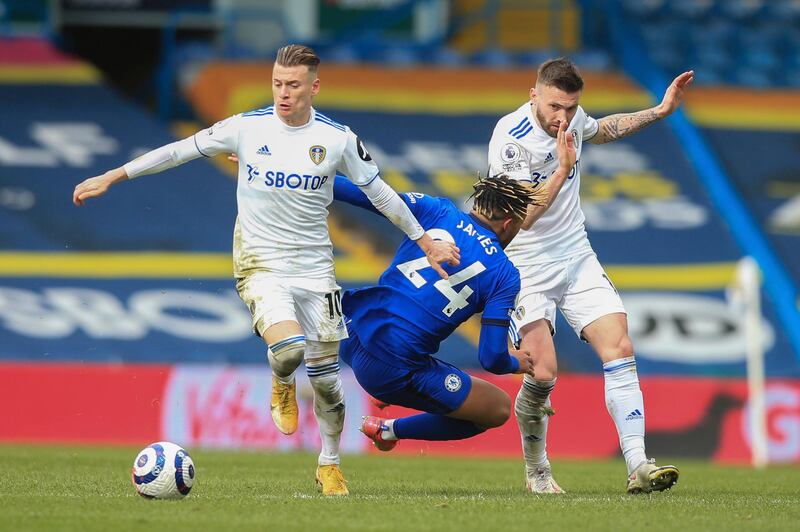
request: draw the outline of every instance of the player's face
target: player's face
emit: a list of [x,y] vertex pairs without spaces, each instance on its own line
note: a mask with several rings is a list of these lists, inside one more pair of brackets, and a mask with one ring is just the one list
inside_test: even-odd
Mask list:
[[560,122],[564,121],[569,124],[577,111],[579,103],[580,92],[569,93],[552,86],[538,84],[530,92],[531,101],[534,105],[535,112],[538,123],[551,137],[557,137]]
[[308,67],[304,65],[289,67],[283,66],[276,63],[273,68],[273,78],[272,89],[275,109],[280,118],[286,123],[293,126],[304,125],[308,120],[313,97],[319,92],[319,80],[314,73],[309,71]]

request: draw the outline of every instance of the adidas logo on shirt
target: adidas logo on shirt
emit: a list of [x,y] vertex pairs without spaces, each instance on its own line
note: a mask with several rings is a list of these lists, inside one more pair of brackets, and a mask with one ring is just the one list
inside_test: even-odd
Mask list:
[[260,155],[271,155],[271,153],[267,145],[265,145],[263,146],[257,150],[257,154]]
[[552,153],[549,152],[546,157],[544,161],[545,164],[554,160],[554,156],[553,158]]
[[625,419],[627,421],[639,419],[643,419],[643,415],[640,411],[639,409],[635,409],[635,410],[628,414]]

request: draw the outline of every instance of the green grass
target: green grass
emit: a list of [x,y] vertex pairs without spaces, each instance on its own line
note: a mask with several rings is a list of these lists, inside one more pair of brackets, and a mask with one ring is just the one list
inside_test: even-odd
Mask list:
[[327,499],[317,493],[313,480],[316,457],[305,454],[191,452],[197,468],[197,481],[190,496],[181,501],[149,501],[136,495],[128,474],[137,448],[0,446],[0,530],[275,530],[460,530],[515,530],[538,531],[563,530],[650,530],[727,529],[794,530],[800,520],[800,467],[775,467],[761,473],[745,468],[711,466],[707,463],[679,461],[681,480],[672,491],[641,496],[626,496],[623,462],[553,462],[556,478],[569,494],[555,497],[536,497],[524,491],[519,460],[449,459],[389,455],[344,457],[343,468],[352,493],[348,498]]

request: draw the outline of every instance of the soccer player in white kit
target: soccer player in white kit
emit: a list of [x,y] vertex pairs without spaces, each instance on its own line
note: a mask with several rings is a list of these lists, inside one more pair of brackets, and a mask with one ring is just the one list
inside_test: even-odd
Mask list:
[[278,51],[273,70],[274,105],[227,118],[187,138],[152,151],[116,169],[86,180],[75,187],[73,202],[82,206],[87,199],[102,195],[113,184],[142,175],[158,172],[200,157],[209,157],[222,153],[236,153],[239,168],[237,191],[238,215],[234,230],[233,257],[237,291],[252,313],[254,331],[268,344],[268,357],[273,374],[271,409],[275,425],[285,434],[296,432],[298,419],[294,372],[304,359],[314,394],[314,409],[323,443],[315,476],[325,495],[348,495],[348,490],[339,466],[339,443],[344,421],[344,399],[338,361],[339,340],[348,337],[341,313],[340,289],[335,280],[333,254],[327,223],[327,206],[332,202],[334,177],[338,172],[345,175],[363,190],[378,210],[420,245],[434,269],[447,278],[439,262],[458,265],[458,250],[452,244],[431,240],[398,195],[380,179],[378,168],[361,142],[349,128],[316,111],[311,104],[321,85],[316,73],[320,61],[311,48],[289,44]]
[[[547,417],[552,414],[549,397],[556,383],[557,367],[554,343],[556,309],[560,310],[577,335],[589,343],[600,357],[604,370],[606,406],[617,428],[628,473],[627,492],[636,493],[667,490],[678,480],[678,470],[673,466],[660,467],[645,455],[644,434],[644,407],[638,379],[632,343],[628,335],[626,313],[618,293],[598,261],[586,234],[579,198],[581,150],[584,141],[600,144],[623,138],[672,113],[682,101],[683,91],[693,78],[693,71],[686,72],[675,78],[658,106],[637,112],[610,116],[597,120],[587,115],[578,103],[584,83],[576,67],[568,59],[560,58],[545,62],[539,68],[535,87],[530,89],[530,99],[516,110],[500,119],[495,128],[489,146],[489,174],[504,173],[535,186],[547,186],[553,191],[546,206],[532,208],[522,230],[505,251],[521,272],[521,287],[511,325],[511,338],[533,356],[535,378],[526,374],[515,402],[515,410],[522,438],[528,489],[535,493],[564,493],[553,478],[546,452]],[[557,173],[556,136],[561,123],[566,123],[575,140],[577,162],[567,178]]]

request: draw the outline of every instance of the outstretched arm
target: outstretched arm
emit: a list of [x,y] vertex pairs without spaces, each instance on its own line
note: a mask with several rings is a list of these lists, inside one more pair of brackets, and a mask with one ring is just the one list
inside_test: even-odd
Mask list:
[[238,115],[216,123],[212,126],[189,137],[158,148],[146,153],[121,167],[110,170],[101,175],[86,179],[75,187],[73,194],[73,204],[84,205],[86,200],[101,196],[113,185],[122,181],[140,176],[159,172],[179,165],[202,156],[209,157],[228,151],[236,151],[238,142]]
[[73,204],[78,205],[84,205],[86,200],[101,196],[114,184],[143,175],[159,172],[179,165],[202,156],[195,142],[193,136],[153,150],[122,166],[108,171],[101,175],[86,179],[75,187],[73,194]]
[[599,129],[596,135],[588,141],[594,144],[601,144],[615,141],[630,135],[640,130],[658,120],[668,116],[674,112],[682,102],[684,91],[692,81],[694,75],[693,71],[687,71],[676,77],[667,89],[661,103],[655,107],[636,112],[611,115],[598,120]]
[[432,267],[443,279],[447,279],[448,275],[440,264],[445,262],[452,266],[457,266],[460,260],[459,249],[450,242],[434,241],[421,227],[412,213],[407,203],[407,197],[399,195],[378,177],[367,185],[359,187],[343,177],[337,175],[334,182],[334,198],[369,210],[385,217],[391,221],[422,249]]

